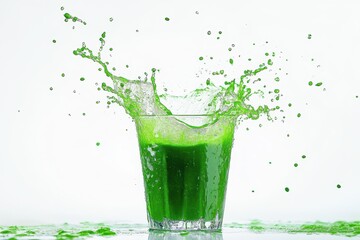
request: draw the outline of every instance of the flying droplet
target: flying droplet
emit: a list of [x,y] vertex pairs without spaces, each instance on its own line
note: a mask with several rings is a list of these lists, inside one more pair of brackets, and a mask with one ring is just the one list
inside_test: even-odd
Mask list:
[[296,163],[295,162],[294,167],[298,167],[298,163]]
[[287,187],[285,187],[285,191],[288,192],[291,190]]
[[196,12],[194,13],[198,15],[199,13],[199,11],[194,11]]
[[341,185],[339,184],[337,184],[337,188],[340,189],[341,187]]
[[203,59],[202,55],[200,58],[199,56],[199,60],[202,61]]
[[52,87],[49,88],[51,92],[53,89],[53,87]]
[[211,31],[209,31],[208,30],[207,35],[211,35]]
[[62,12],[64,9],[63,5],[60,9]]
[[165,17],[165,21],[169,21],[171,19],[169,17]]
[[312,39],[312,34],[308,34],[308,38],[307,36],[308,39]]
[[80,81],[84,81],[85,79],[86,78],[82,77],[81,76]]
[[52,40],[53,43],[57,43],[56,42],[55,38],[54,40]]
[[299,119],[301,117],[301,113],[298,113],[297,116]]
[[100,146],[100,142],[96,142],[96,146]]
[[61,77],[65,77],[65,73],[63,73],[62,72]]
[[109,19],[110,22],[113,22],[113,18],[111,16]]

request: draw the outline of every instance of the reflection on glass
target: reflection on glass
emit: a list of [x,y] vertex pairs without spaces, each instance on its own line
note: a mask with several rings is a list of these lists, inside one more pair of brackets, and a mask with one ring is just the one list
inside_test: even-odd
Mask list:
[[169,231],[150,231],[149,234],[148,240],[223,240],[223,237],[221,232],[214,232],[194,231],[173,232]]

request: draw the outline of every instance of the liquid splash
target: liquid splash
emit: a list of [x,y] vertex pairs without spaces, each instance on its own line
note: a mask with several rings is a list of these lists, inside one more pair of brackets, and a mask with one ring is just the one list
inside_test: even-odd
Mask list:
[[[221,86],[215,86],[210,79],[206,80],[206,86],[195,90],[184,96],[175,96],[168,94],[159,94],[157,90],[156,79],[156,74],[160,71],[155,68],[151,70],[150,80],[147,73],[144,80],[131,80],[124,76],[116,76],[109,68],[109,62],[102,60],[101,54],[105,44],[106,33],[104,32],[100,38],[100,49],[96,53],[91,49],[87,47],[85,43],[79,48],[73,51],[73,54],[92,61],[100,65],[104,73],[112,82],[112,87],[104,82],[101,85],[101,89],[111,94],[108,98],[109,102],[118,104],[123,107],[130,116],[134,118],[144,115],[194,115],[207,115],[208,119],[199,127],[204,127],[214,123],[222,116],[229,115],[239,118],[240,120],[251,119],[255,120],[264,114],[270,121],[274,120],[270,113],[276,110],[282,111],[279,105],[271,106],[264,104],[256,106],[250,100],[256,96],[260,98],[271,97],[271,102],[278,101],[282,95],[279,89],[276,89],[267,93],[262,89],[253,89],[257,82],[263,81],[260,77],[256,79],[253,78],[270,69],[273,64],[273,59],[269,58],[255,69],[245,69],[242,74],[229,81],[225,81]],[[212,76],[216,77],[221,76],[228,77],[223,69],[212,71]],[[234,65],[234,60],[230,59],[228,63]],[[277,77],[272,80],[278,82],[280,78]],[[199,57],[199,61],[204,61],[204,57]],[[274,52],[271,56],[275,56]]]

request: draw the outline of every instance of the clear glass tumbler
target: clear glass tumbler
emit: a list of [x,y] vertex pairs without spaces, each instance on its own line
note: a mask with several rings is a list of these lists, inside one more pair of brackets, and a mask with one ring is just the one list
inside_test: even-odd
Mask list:
[[220,230],[222,225],[229,167],[236,119],[232,116],[222,116],[214,123],[203,126],[210,118],[206,115],[173,115],[169,116],[140,116],[135,119],[138,137],[144,182],[148,221],[150,229],[165,230]]

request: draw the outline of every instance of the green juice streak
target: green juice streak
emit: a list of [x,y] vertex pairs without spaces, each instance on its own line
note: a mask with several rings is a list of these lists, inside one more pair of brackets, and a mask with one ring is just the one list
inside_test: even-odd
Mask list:
[[149,215],[153,220],[161,222],[167,219],[172,220],[194,220],[203,219],[206,221],[214,220],[217,216],[222,219],[225,200],[226,186],[232,146],[232,135],[215,144],[213,143],[204,143],[191,146],[177,146],[165,144],[150,144],[139,141],[145,186],[147,194],[146,200]]

